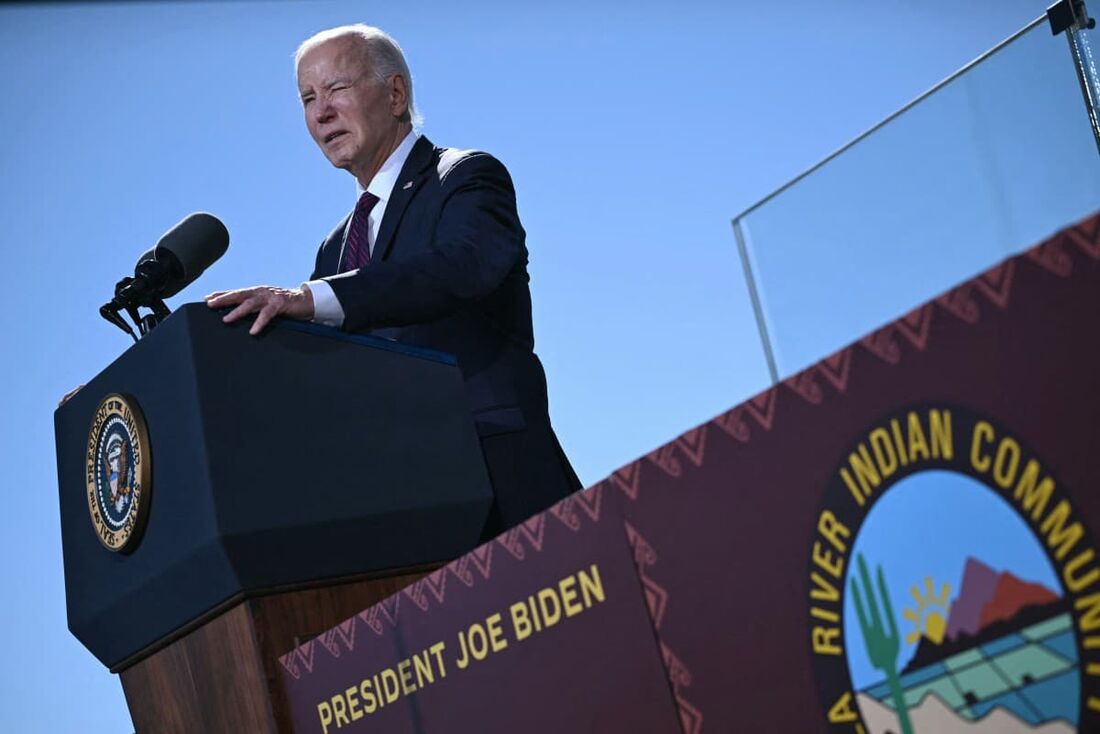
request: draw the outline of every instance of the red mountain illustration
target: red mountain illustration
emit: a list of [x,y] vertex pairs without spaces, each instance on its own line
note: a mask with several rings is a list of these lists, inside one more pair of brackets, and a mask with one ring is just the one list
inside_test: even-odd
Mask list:
[[1026,606],[1045,604],[1057,600],[1059,596],[1042,585],[1023,581],[1009,572],[998,573],[977,558],[968,557],[959,594],[953,601],[949,616],[946,637],[953,640],[961,634],[974,636],[991,623],[1009,619]]
[[980,629],[994,622],[1009,619],[1026,606],[1046,604],[1057,600],[1059,596],[1040,584],[1025,582],[1008,572],[1004,572],[1000,576],[992,599],[982,609],[980,620]]
[[975,635],[980,628],[981,613],[986,605],[993,597],[997,584],[997,574],[988,566],[974,558],[968,556],[959,593],[951,605],[946,635],[947,639],[956,639],[960,634]]
[[1030,625],[1042,622],[1069,610],[1069,602],[1041,584],[1027,582],[1008,572],[997,572],[978,559],[970,557],[966,561],[959,595],[954,598],[950,608],[946,637],[938,643],[925,636],[921,638],[913,655],[902,672],[911,672],[1004,636]]

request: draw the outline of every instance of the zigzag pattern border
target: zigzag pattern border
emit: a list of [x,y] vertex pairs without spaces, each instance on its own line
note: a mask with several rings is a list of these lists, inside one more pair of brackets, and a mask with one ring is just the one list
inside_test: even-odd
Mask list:
[[[656,565],[658,558],[657,551],[630,522],[624,520],[623,524],[628,542],[633,551],[633,557],[655,632],[659,633],[669,601],[669,592],[649,575],[647,568]],[[704,718],[702,711],[688,700],[684,689],[690,687],[692,679],[690,671],[674,653],[667,643],[658,636],[662,658],[678,709],[683,734],[701,734]]]
[[819,405],[824,401],[829,387],[836,394],[844,394],[850,385],[852,356],[859,349],[890,365],[900,364],[905,354],[904,344],[916,352],[925,351],[930,341],[933,321],[945,317],[955,318],[969,325],[980,323],[984,304],[999,310],[1006,310],[1011,302],[1012,288],[1019,264],[1025,259],[1058,278],[1070,278],[1074,273],[1074,257],[1069,253],[1078,252],[1092,260],[1100,261],[1100,211],[1016,256],[1007,259],[812,365],[707,422],[688,431],[640,459],[622,467],[594,486],[611,485],[633,502],[641,493],[642,465],[653,464],[667,476],[676,478],[682,475],[682,458],[699,468],[704,462],[709,433],[716,428],[740,443],[748,443],[756,431],[768,432],[773,428],[779,395],[793,395],[810,404]]
[[[604,489],[598,485],[587,490],[574,494],[467,554],[427,575],[396,594],[385,599],[279,657],[280,666],[294,679],[300,679],[304,673],[312,673],[317,649],[321,649],[332,658],[339,658],[343,653],[353,651],[361,639],[363,625],[379,638],[396,626],[404,608],[411,606],[423,613],[444,604],[449,579],[469,588],[489,580],[492,574],[494,548],[500,548],[515,561],[521,562],[544,549],[547,518],[552,517],[574,533],[579,532],[587,521],[593,524],[600,523]],[[409,601],[402,606],[402,599]]]

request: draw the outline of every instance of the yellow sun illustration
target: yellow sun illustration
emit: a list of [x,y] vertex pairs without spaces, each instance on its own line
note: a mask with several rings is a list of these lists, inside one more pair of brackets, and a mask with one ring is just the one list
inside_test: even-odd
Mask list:
[[931,576],[924,579],[926,591],[923,595],[917,585],[911,586],[911,593],[916,603],[916,609],[903,608],[903,616],[914,624],[914,629],[906,635],[906,642],[910,644],[917,643],[922,635],[937,645],[942,642],[946,631],[946,621],[949,610],[950,584],[944,583],[938,596],[934,594],[934,585]]

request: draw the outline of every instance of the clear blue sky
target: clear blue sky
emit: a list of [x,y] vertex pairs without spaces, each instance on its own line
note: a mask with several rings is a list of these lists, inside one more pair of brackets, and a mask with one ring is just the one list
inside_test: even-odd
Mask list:
[[0,6],[0,177],[8,285],[0,292],[6,357],[2,366],[8,406],[0,420],[0,437],[11,480],[0,524],[7,559],[0,578],[5,664],[0,675],[0,730],[25,732],[130,732],[121,686],[66,632],[51,414],[60,394],[91,377],[127,347],[127,338],[96,314],[115,282],[165,229],[192,210],[211,210],[225,221],[233,237],[229,253],[171,305],[196,299],[210,290],[256,283],[295,284],[308,274],[319,238],[351,207],[355,187],[349,176],[328,166],[306,134],[296,99],[291,55],[299,40],[324,27],[360,20],[384,27],[400,41],[410,61],[427,134],[437,143],[489,149],[512,169],[531,253],[537,348],[547,367],[554,423],[586,484],[767,386],[767,376],[729,224],[732,216],[1044,11],[1045,0],[842,0],[775,4],[721,1],[669,3],[596,1],[542,3],[199,2]]

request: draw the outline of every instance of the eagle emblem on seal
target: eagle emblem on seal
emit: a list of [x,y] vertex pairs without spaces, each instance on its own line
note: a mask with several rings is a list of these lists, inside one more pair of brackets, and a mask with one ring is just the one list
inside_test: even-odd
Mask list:
[[151,460],[147,426],[135,399],[114,392],[106,396],[96,410],[89,433],[86,456],[86,484],[88,505],[93,529],[101,543],[110,551],[130,551],[136,546],[147,516],[151,486]]

